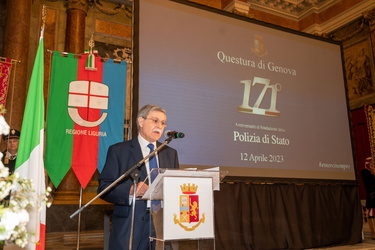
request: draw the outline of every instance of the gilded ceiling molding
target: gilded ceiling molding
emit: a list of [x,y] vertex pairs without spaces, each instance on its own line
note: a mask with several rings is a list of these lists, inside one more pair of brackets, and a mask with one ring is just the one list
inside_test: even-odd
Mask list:
[[250,4],[240,1],[236,0],[232,0],[228,5],[223,8],[223,10],[234,13],[240,15],[244,15],[239,13],[243,13],[245,14],[249,13],[250,5]]
[[246,0],[247,4],[251,4],[252,8],[259,10],[263,12],[267,12],[277,16],[283,17],[295,21],[299,21],[308,16],[314,13],[319,13],[332,6],[336,3],[342,0]]
[[256,16],[253,14],[245,13],[240,11],[236,9],[233,9],[232,12],[234,14],[250,18],[254,18]]

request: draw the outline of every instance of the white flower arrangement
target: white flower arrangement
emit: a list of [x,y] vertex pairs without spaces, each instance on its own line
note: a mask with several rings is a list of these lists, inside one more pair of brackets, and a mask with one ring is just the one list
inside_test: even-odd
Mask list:
[[[36,192],[33,188],[33,184],[32,180],[25,178],[20,178],[17,172],[16,174],[9,175],[9,169],[3,165],[2,161],[0,161],[0,245],[13,243],[23,248],[28,244],[29,233],[26,227],[29,220],[29,215],[28,210],[33,207],[39,208],[42,203],[46,202],[47,207],[51,205],[48,202],[47,198],[51,189],[47,188],[46,193],[39,197],[37,197]],[[9,127],[2,116],[0,116],[0,134],[9,134]],[[0,159],[3,157],[2,153],[0,153]]]

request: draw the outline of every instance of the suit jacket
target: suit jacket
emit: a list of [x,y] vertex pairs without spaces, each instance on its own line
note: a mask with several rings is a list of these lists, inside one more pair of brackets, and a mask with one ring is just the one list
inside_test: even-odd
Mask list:
[[[132,207],[129,201],[129,195],[130,189],[133,184],[133,180],[129,177],[126,177],[118,183],[107,192],[100,197],[104,200],[115,205],[112,217],[112,227],[110,237],[110,245],[109,249],[114,250],[121,250],[128,249],[131,223],[131,215]],[[102,191],[124,173],[131,167],[143,159],[142,153],[137,136],[131,140],[112,145],[108,150],[106,161],[104,168],[98,179],[99,183],[98,189],[98,193]],[[133,249],[149,249],[150,223],[150,216],[147,207],[147,201],[141,200],[137,200],[135,206],[134,234],[133,241]],[[158,152],[159,168],[178,168],[179,166],[177,151],[171,147],[165,146]],[[140,168],[140,182],[146,178],[147,174],[146,166],[143,164]],[[158,147],[161,143],[157,142]]]
[[2,152],[3,156],[1,160],[5,167],[7,167],[9,169],[9,173],[10,175],[14,173],[15,167],[16,159],[12,160],[8,159],[8,163],[6,165],[5,163],[5,159],[7,154],[7,150],[6,150]]

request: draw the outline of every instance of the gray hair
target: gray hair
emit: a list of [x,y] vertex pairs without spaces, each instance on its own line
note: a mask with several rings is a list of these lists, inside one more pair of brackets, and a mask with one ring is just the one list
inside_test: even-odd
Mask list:
[[138,130],[139,128],[138,118],[141,117],[145,119],[146,119],[150,112],[154,111],[158,111],[164,113],[166,116],[166,110],[164,109],[159,106],[152,104],[148,104],[144,106],[138,111],[137,120],[136,118],[137,126]]

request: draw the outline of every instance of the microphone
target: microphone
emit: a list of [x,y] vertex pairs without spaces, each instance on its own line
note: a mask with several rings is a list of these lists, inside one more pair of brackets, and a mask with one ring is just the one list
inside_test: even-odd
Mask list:
[[174,139],[183,138],[185,137],[184,133],[180,132],[173,131],[167,130],[166,130],[164,134],[164,136],[170,138],[172,137]]

